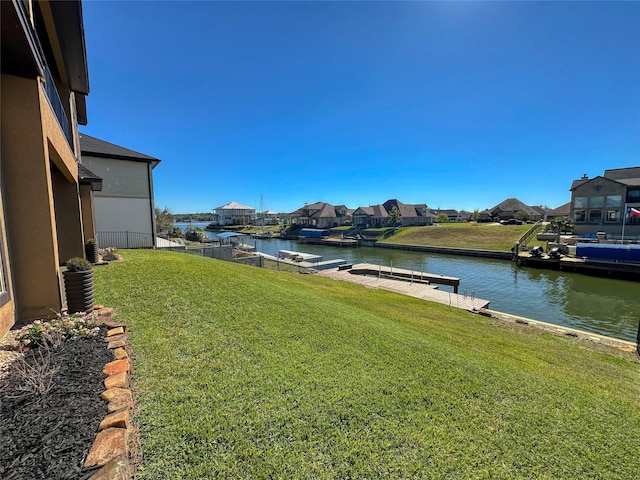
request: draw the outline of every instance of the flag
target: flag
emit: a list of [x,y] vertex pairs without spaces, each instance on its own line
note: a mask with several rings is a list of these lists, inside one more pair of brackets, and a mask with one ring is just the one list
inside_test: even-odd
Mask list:
[[627,206],[627,208],[626,213],[637,217],[640,217],[640,210],[636,208],[630,207],[632,206]]

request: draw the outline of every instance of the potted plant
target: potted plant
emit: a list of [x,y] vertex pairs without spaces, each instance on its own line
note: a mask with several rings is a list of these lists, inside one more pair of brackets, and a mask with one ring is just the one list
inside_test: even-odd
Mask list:
[[98,244],[96,239],[92,239],[87,240],[85,247],[85,251],[87,259],[90,263],[95,264],[98,262]]
[[63,273],[68,312],[70,313],[85,312],[93,312],[94,300],[93,272],[91,263],[85,258],[75,257],[68,260],[66,264],[67,269]]

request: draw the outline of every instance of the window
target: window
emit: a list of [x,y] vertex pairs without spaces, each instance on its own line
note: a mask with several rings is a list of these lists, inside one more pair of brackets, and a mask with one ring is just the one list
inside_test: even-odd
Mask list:
[[579,209],[586,208],[587,206],[587,197],[575,197],[574,202],[574,207],[575,209]]
[[606,222],[615,223],[620,221],[620,210],[618,209],[607,209],[606,212]]
[[640,187],[635,187],[631,188],[628,188],[627,192],[626,201],[628,203],[633,203],[640,202]]
[[619,207],[622,205],[621,201],[622,203],[621,195],[615,195],[611,196],[607,196],[606,201],[606,206],[609,207]]
[[603,203],[604,197],[602,196],[592,196],[594,197],[590,197],[590,208],[601,208],[603,207]]
[[575,219],[573,220],[576,222],[585,222],[586,220],[586,210],[582,209],[578,210],[575,210],[574,215]]
[[590,210],[589,213],[589,223],[600,223],[602,219],[602,210],[597,209],[599,210]]

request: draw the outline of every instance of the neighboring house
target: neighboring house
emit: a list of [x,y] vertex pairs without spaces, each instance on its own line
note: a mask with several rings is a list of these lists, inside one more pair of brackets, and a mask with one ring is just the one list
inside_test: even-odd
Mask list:
[[389,215],[394,207],[398,209],[400,216],[402,226],[411,226],[430,225],[433,223],[434,215],[429,209],[426,204],[405,204],[395,199],[389,199],[385,203],[366,207],[360,207],[353,212],[353,224],[373,228],[384,227],[389,226]]
[[457,222],[461,220],[460,214],[457,210],[453,209],[439,209],[434,211],[436,217],[441,214],[445,214],[448,218],[448,222]]
[[472,220],[473,214],[472,212],[462,210],[458,212],[458,215],[459,221],[466,222],[468,222]]
[[478,216],[477,221],[480,222],[492,222],[493,220],[492,214],[491,214],[490,210],[486,209],[485,210],[478,212]]
[[279,221],[279,213],[269,210],[257,213],[257,225],[260,226],[274,225],[278,225]]
[[567,203],[560,206],[554,209],[548,210],[546,213],[546,220],[550,221],[554,219],[554,218],[565,217],[570,220],[571,212],[571,202],[567,202]]
[[493,219],[497,221],[515,219],[517,212],[521,211],[525,212],[529,220],[537,221],[544,219],[544,213],[527,205],[515,198],[508,198],[491,209],[489,210]]
[[214,216],[214,221],[213,223],[221,226],[230,225],[246,225],[253,224],[256,219],[256,212],[254,208],[236,202],[232,202],[225,205],[218,207],[213,210]]
[[361,226],[369,228],[376,228],[388,226],[388,213],[382,204],[365,207],[360,207],[355,210],[352,215],[353,219],[353,225]]
[[313,228],[329,228],[343,225],[350,224],[352,220],[352,211],[343,205],[337,207],[331,204],[324,202],[316,202],[312,204],[306,204],[302,207],[289,215],[291,223]]
[[571,217],[574,227],[574,233],[581,235],[587,234],[592,235],[598,232],[605,232],[610,236],[621,237],[623,225],[625,226],[625,238],[632,236],[636,237],[640,235],[640,218],[633,215],[625,215],[625,206],[640,209],[640,167],[625,168],[605,170],[603,176],[597,176],[590,179],[585,175],[578,180],[573,181],[570,189],[571,193]]
[[434,216],[429,209],[426,204],[405,204],[395,199],[391,199],[386,201],[383,205],[388,215],[394,206],[397,208],[401,216],[401,226],[418,226],[431,225],[433,222]]
[[99,188],[100,179],[87,169],[80,171],[77,124],[87,124],[85,96],[89,93],[88,73],[81,1],[0,1],[1,33],[1,89],[0,112],[1,117],[0,192],[0,336],[14,324],[37,318],[51,317],[66,308],[62,271],[68,258],[85,256],[85,240],[94,236],[92,212],[92,188]]
[[80,133],[80,143],[83,165],[102,178],[102,190],[94,193],[94,206],[97,243],[102,247],[133,248],[156,247],[155,212],[152,170],[160,163],[158,159],[85,134]]

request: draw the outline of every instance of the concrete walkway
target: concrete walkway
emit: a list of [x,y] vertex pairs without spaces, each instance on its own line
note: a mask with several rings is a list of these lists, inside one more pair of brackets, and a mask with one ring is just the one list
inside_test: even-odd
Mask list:
[[456,307],[467,310],[482,309],[487,308],[490,302],[486,300],[438,290],[436,286],[420,283],[400,280],[353,274],[346,270],[329,269],[331,270],[318,271],[317,274],[337,280],[346,281],[359,284],[369,288],[382,289],[422,299]]

